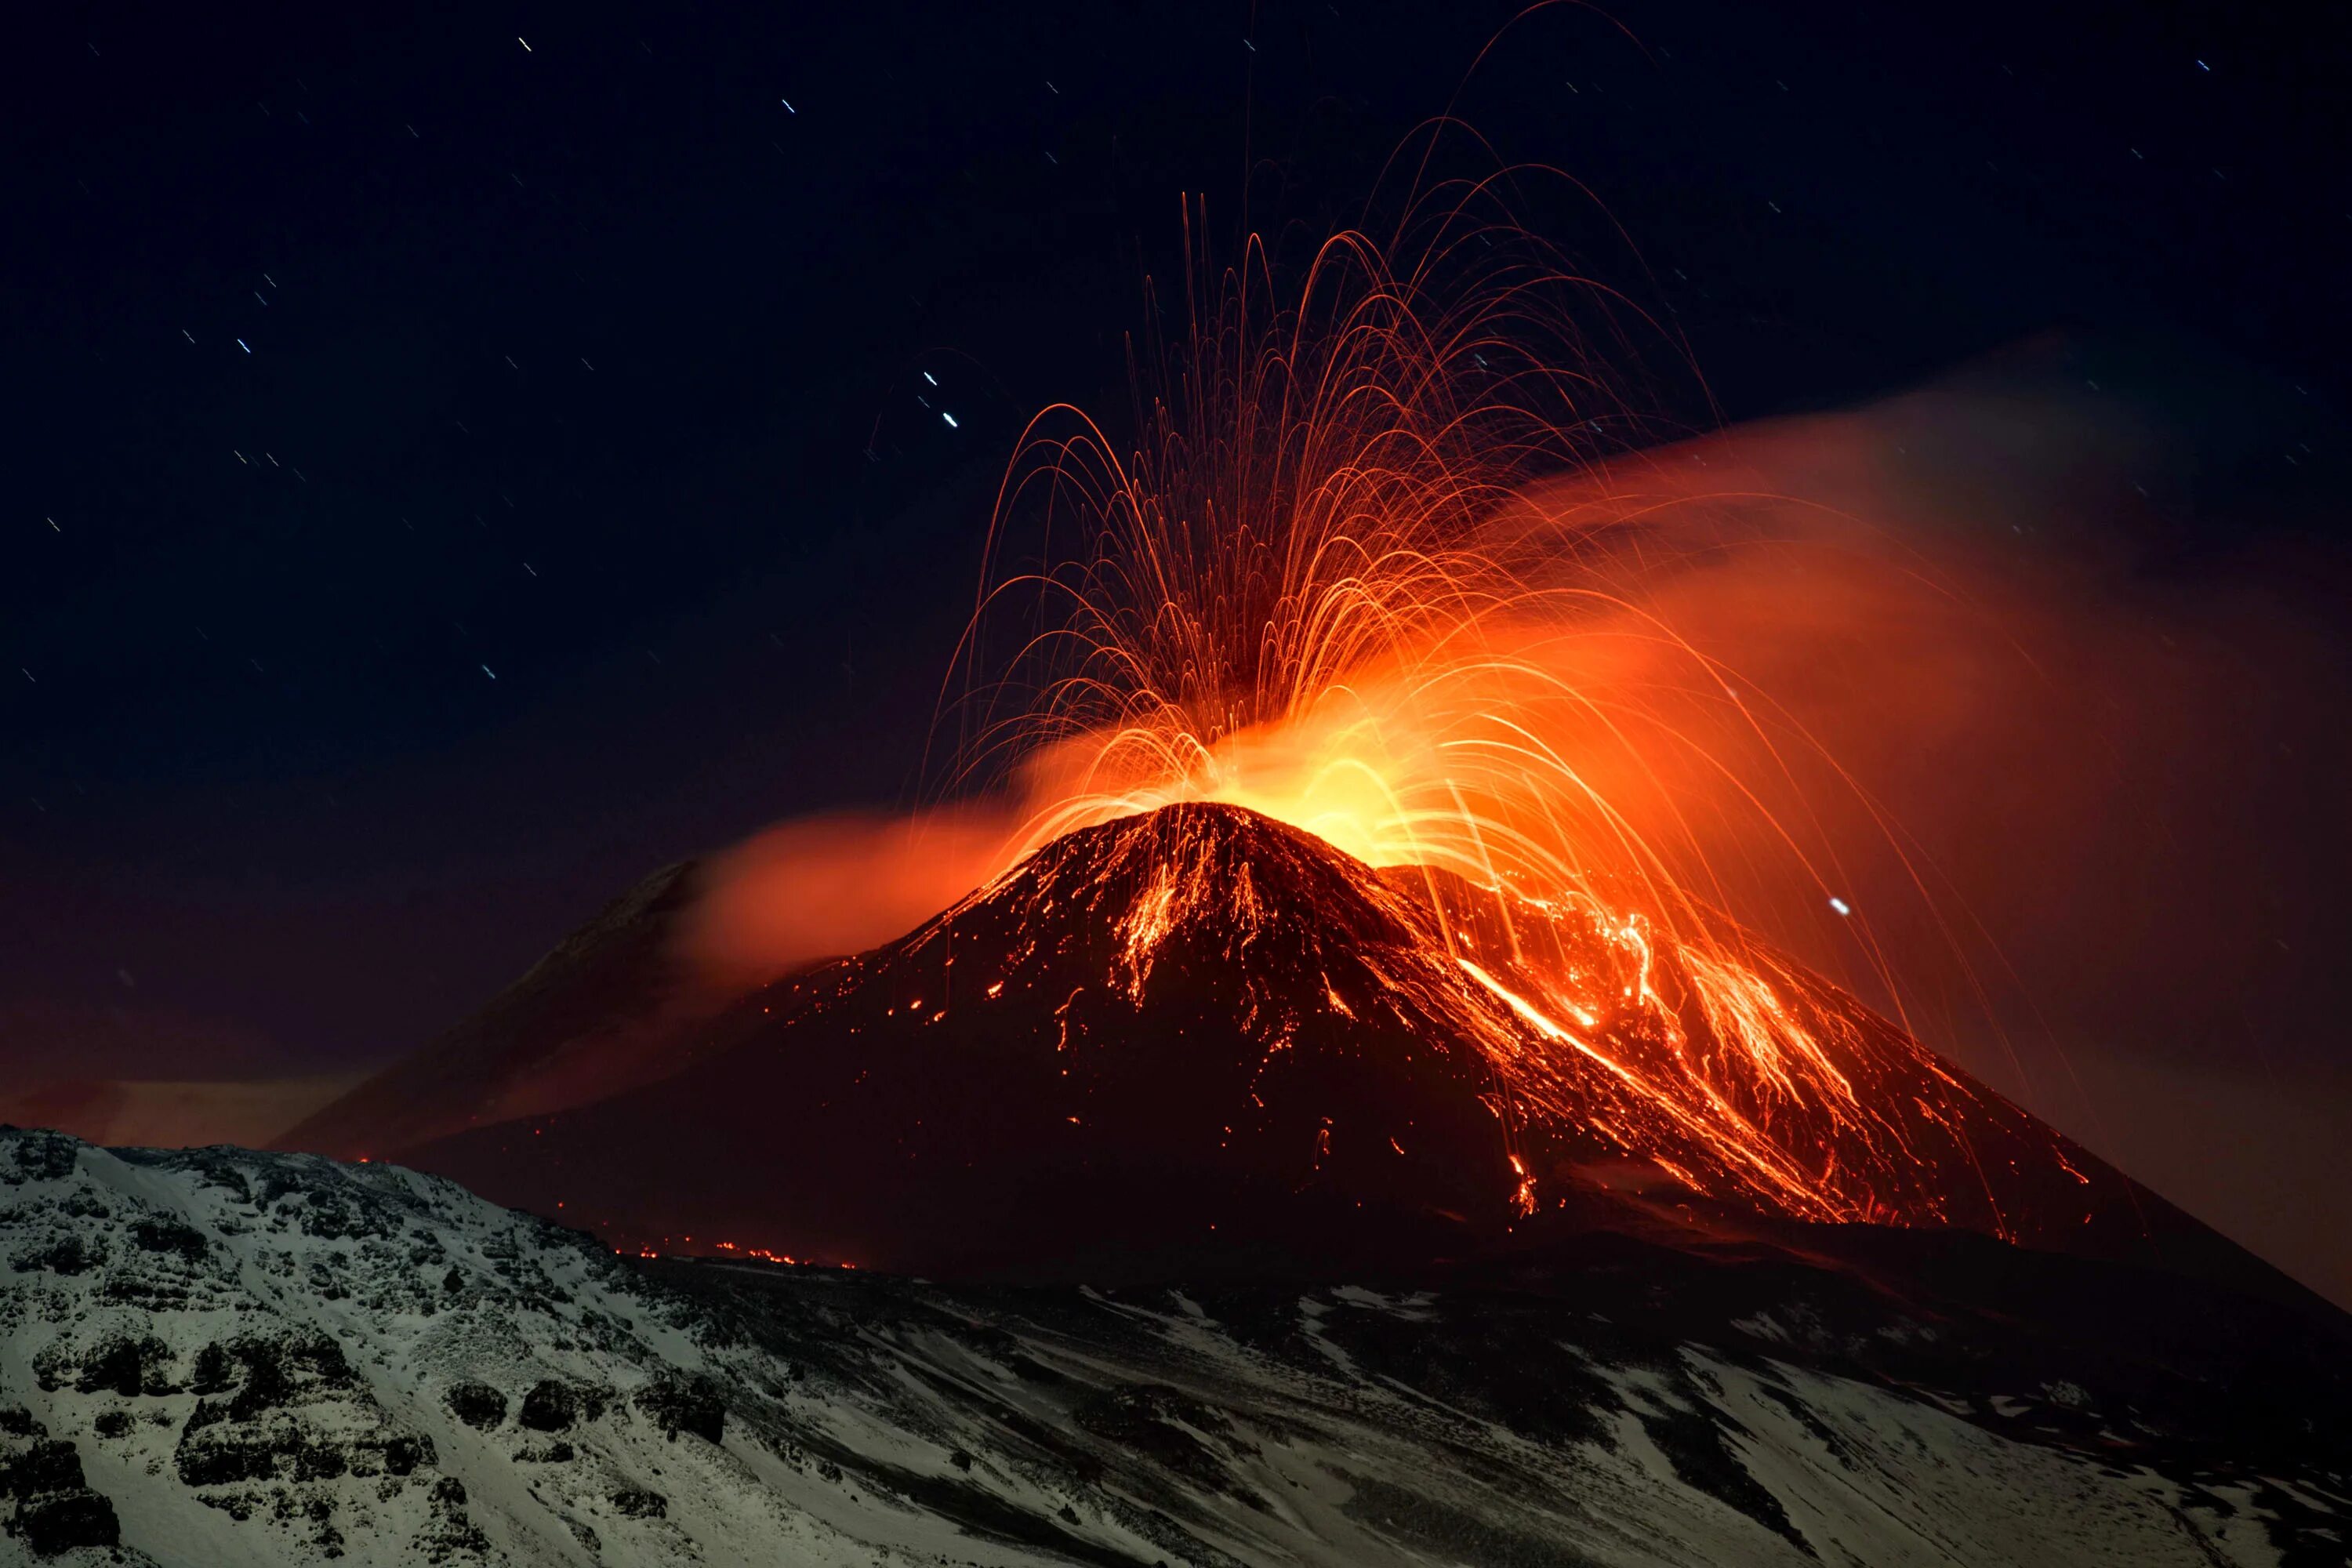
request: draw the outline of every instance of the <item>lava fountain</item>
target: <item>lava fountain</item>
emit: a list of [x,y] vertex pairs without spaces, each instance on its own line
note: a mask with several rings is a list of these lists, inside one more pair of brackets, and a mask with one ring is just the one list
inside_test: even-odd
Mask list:
[[[1918,1181],[1921,1163],[1971,1165],[1987,1092],[1747,931],[1727,910],[1764,861],[1832,896],[1818,829],[1768,805],[1796,777],[1792,746],[1815,775],[1837,771],[1724,668],[1641,604],[1637,582],[1655,552],[1695,548],[1650,528],[1638,508],[1545,504],[1543,480],[1635,465],[1648,428],[1606,364],[1632,306],[1577,277],[1498,208],[1494,181],[1436,186],[1388,240],[1339,233],[1287,284],[1260,241],[1214,281],[1188,240],[1188,334],[1180,350],[1136,356],[1136,444],[1124,452],[1083,412],[1058,405],[1033,421],[1008,471],[990,532],[990,567],[949,689],[961,781],[1012,774],[1027,806],[998,864],[1008,867],[1067,833],[1189,802],[1239,805],[1308,832],[1409,892],[1439,971],[1487,1005],[1437,1007],[1482,1054],[1524,1214],[1545,1201],[1533,1150],[1571,1122],[1693,1190],[1811,1219],[1943,1223],[1952,1180]],[[1122,926],[1129,973],[1143,973],[1176,916],[1245,921],[1249,888],[1190,879],[1180,856],[1147,914]],[[1734,821],[1740,865],[1708,850]],[[1906,1058],[1895,1093],[1885,1053]],[[1593,1114],[1596,1081],[1614,1109]]]

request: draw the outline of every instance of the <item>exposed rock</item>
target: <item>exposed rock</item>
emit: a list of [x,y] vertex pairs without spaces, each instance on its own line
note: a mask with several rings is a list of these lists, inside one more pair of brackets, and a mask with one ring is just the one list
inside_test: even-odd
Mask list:
[[140,1220],[131,1226],[131,1236],[136,1246],[146,1251],[173,1254],[190,1263],[202,1262],[206,1255],[207,1243],[202,1233],[188,1226],[173,1221]]
[[20,1272],[42,1270],[67,1276],[79,1275],[104,1263],[108,1255],[104,1248],[81,1237],[71,1234],[45,1236],[15,1251],[10,1257],[11,1267]]
[[111,1393],[126,1397],[165,1394],[177,1391],[168,1373],[173,1358],[170,1346],[151,1333],[136,1337],[115,1335],[99,1343],[83,1359],[74,1385],[79,1394]]
[[580,1418],[580,1401],[574,1390],[559,1379],[541,1379],[525,1394],[517,1418],[523,1426],[541,1432],[558,1432],[567,1430]]
[[445,1401],[451,1413],[468,1426],[485,1430],[497,1427],[505,1420],[508,1405],[506,1394],[492,1386],[478,1382],[466,1382],[452,1385],[445,1396]]
[[27,1182],[57,1182],[71,1175],[81,1144],[63,1133],[0,1126],[0,1184],[14,1185]]
[[700,1382],[666,1379],[639,1392],[635,1400],[638,1408],[653,1418],[667,1436],[684,1431],[715,1444],[723,1440],[725,1422],[725,1405],[715,1389]]
[[616,1510],[626,1517],[639,1519],[666,1517],[667,1501],[658,1493],[637,1488],[622,1488],[610,1493],[609,1501]]
[[0,1439],[0,1525],[36,1556],[54,1556],[77,1547],[113,1547],[120,1542],[120,1524],[112,1503],[87,1485],[80,1458],[72,1442],[15,1433],[14,1423]]

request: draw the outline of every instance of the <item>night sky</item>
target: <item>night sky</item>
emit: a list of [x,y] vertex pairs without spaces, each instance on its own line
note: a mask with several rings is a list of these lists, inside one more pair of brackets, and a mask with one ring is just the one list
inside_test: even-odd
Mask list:
[[[0,1049],[19,1079],[341,1074],[383,1061],[464,1015],[638,875],[801,810],[917,795],[931,703],[979,572],[980,528],[1014,434],[1043,403],[1124,406],[1123,334],[1146,328],[1141,280],[1178,260],[1180,193],[1202,194],[1219,246],[1249,227],[1318,233],[1357,217],[1399,139],[1445,106],[1513,6],[1319,4],[1013,7],[489,6],[179,16],[95,7],[12,23],[0,295],[6,463],[0,523]],[[2339,565],[2352,195],[2347,38],[2223,6],[1759,7],[1629,0],[1613,16],[1561,6],[1515,27],[1455,105],[1507,159],[1552,163],[1583,181],[1641,251],[1640,286],[1686,340],[1711,396],[1662,388],[1688,427],[1864,403],[2025,341],[2071,343],[2195,436],[2194,484],[2134,542],[2148,571],[2185,583],[2279,545]],[[2300,959],[2281,972],[2294,1070],[2345,1068],[2343,1027]],[[2326,565],[2275,585],[2284,613],[2323,626],[2338,583]],[[2326,847],[2288,859],[2315,889],[2341,869]],[[1559,212],[1625,269],[1595,210]]]

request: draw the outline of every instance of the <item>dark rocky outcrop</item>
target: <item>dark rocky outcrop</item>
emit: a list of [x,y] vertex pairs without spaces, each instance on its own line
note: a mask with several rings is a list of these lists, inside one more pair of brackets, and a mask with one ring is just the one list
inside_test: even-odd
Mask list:
[[725,1404],[715,1388],[701,1381],[662,1380],[638,1392],[634,1402],[638,1409],[652,1418],[671,1437],[684,1431],[715,1444],[723,1440],[726,1415]]
[[42,1427],[19,1407],[0,1412],[0,1526],[37,1557],[53,1556],[77,1547],[114,1547],[120,1541],[120,1524],[112,1502],[88,1486],[79,1454],[72,1442],[48,1438]]
[[667,1500],[658,1493],[637,1488],[622,1488],[610,1494],[609,1500],[615,1510],[626,1517],[639,1519],[657,1519],[665,1517],[667,1510]]
[[478,1382],[467,1382],[453,1385],[445,1395],[445,1402],[451,1412],[467,1426],[481,1430],[492,1429],[502,1424],[507,1415],[508,1402],[506,1395],[495,1387]]

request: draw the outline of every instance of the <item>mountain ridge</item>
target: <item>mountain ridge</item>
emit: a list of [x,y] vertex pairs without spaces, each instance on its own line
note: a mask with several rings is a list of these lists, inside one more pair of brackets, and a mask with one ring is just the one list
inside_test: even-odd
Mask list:
[[0,1563],[644,1564],[685,1562],[1391,1565],[1464,1560],[1628,1568],[1772,1563],[2314,1564],[2339,1560],[2352,1495],[2352,1321],[2315,1321],[2191,1280],[2158,1291],[2132,1267],[2028,1252],[1963,1232],[1819,1226],[1812,1251],[1775,1241],[1585,1235],[1546,1255],[1353,1282],[999,1289],[755,1263],[619,1257],[594,1239],[403,1168],[233,1149],[105,1152],[54,1133],[0,1133]]
[[653,871],[569,933],[511,984],[428,1044],[363,1080],[269,1140],[273,1148],[373,1157],[476,1124],[564,1106],[626,1089],[668,1070],[658,1052],[680,1026],[719,1005],[697,994],[673,952],[677,920],[698,895],[702,864],[689,858]]

